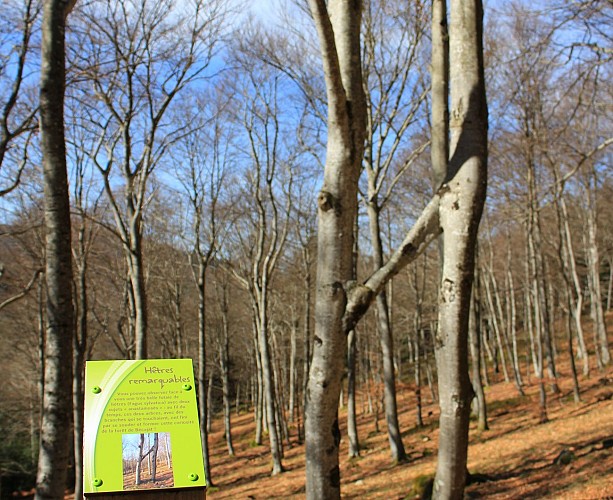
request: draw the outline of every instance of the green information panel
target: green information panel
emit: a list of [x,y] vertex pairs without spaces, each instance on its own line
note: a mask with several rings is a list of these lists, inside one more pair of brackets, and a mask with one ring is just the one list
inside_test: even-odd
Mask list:
[[84,457],[84,493],[101,493],[159,488],[205,487],[203,460],[192,361],[188,359],[158,360],[90,361],[86,363],[85,388]]

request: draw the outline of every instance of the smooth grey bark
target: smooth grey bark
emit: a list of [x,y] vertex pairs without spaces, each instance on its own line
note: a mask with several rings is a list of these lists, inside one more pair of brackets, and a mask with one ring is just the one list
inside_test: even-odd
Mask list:
[[159,445],[159,434],[154,432],[154,443],[152,447],[151,456],[151,481],[156,483],[157,465],[157,460]]
[[571,371],[573,378],[573,392],[576,403],[580,401],[580,395],[573,344],[573,326],[576,330],[579,348],[579,356],[583,361],[583,373],[586,377],[589,373],[589,361],[584,339],[581,315],[583,304],[583,295],[577,270],[567,207],[564,195],[564,183],[560,179],[555,166],[553,170],[558,186],[555,202],[558,231],[558,255],[565,284],[564,294],[567,304],[566,310],[567,320],[568,349],[571,363]]
[[214,372],[212,370],[208,370],[207,392],[206,394],[207,404],[206,427],[207,433],[210,433],[212,429],[212,413],[213,400],[212,396],[213,392]]
[[449,157],[449,110],[448,106],[449,100],[449,38],[447,18],[447,0],[432,0],[432,35],[431,58],[431,95],[432,99],[431,110],[431,158],[434,186],[437,190],[445,179],[447,172],[447,164]]
[[573,343],[573,335],[572,312],[571,314],[572,306],[571,291],[567,288],[565,292],[567,303],[566,326],[568,342],[567,345],[571,368],[571,372],[573,383],[573,395],[575,404],[581,402],[579,383],[577,373]]
[[255,433],[254,440],[256,444],[261,445],[263,432],[265,412],[264,411],[264,386],[262,378],[262,367],[261,356],[258,345],[258,338],[257,327],[253,319],[253,339],[256,374],[256,387],[254,393],[255,402],[254,406],[255,428]]
[[494,304],[493,294],[491,289],[494,285],[495,287],[493,273],[488,272],[487,267],[484,271],[485,276],[482,278],[485,285],[486,302],[489,309],[489,315],[492,328],[495,334],[497,349],[498,354],[499,352],[505,383],[510,381],[507,367],[505,351],[501,337],[501,327],[499,323],[499,316]]
[[139,450],[138,455],[135,473],[135,485],[140,486],[141,482],[142,462],[144,458],[143,452],[144,448],[144,434],[140,434],[138,449]]
[[346,348],[346,331],[342,324],[347,298],[345,286],[352,279],[353,228],[357,210],[357,192],[365,135],[365,99],[362,79],[360,45],[361,2],[354,0],[308,0],[319,38],[326,85],[328,106],[328,138],[323,185],[318,197],[318,253],[313,356],[308,387],[305,431],[306,441],[306,493],[309,500],[340,498],[340,472],[338,458],[340,438],[337,409],[344,363],[342,354]]
[[421,389],[422,385],[421,364],[420,343],[420,329],[417,327],[418,321],[416,317],[416,327],[414,331],[414,336],[412,340],[410,340],[414,346],[413,360],[414,366],[414,379],[416,403],[416,427],[423,427],[424,424],[422,411],[423,409],[422,398],[422,393]]
[[450,124],[450,158],[441,198],[440,221],[443,232],[443,265],[439,298],[439,325],[435,345],[439,381],[440,429],[438,462],[433,491],[433,498],[462,499],[465,484],[470,404],[473,394],[468,373],[468,326],[477,232],[485,200],[487,176],[487,125],[488,116],[485,88],[483,57],[483,8],[480,0],[451,0],[450,47],[450,87],[451,101]]
[[462,496],[465,478],[468,414],[472,394],[467,368],[467,337],[469,300],[472,283],[473,255],[477,229],[485,197],[487,140],[487,113],[483,72],[481,3],[456,1],[455,53],[452,93],[455,113],[451,122],[453,155],[448,165],[446,181],[437,192],[390,259],[361,284],[351,283],[352,229],[356,211],[357,180],[364,137],[364,99],[360,68],[360,2],[347,0],[329,1],[309,0],[320,42],[328,100],[328,144],[323,187],[319,197],[318,273],[314,354],[310,377],[306,427],[307,449],[307,498],[340,498],[340,473],[338,465],[339,436],[337,409],[343,367],[338,355],[346,345],[344,336],[352,329],[390,279],[422,252],[425,247],[443,231],[447,256],[443,272],[441,311],[439,318],[438,351],[442,417],[443,444],[439,462],[437,491],[444,497],[447,491]]
[[74,330],[74,316],[72,293],[71,224],[67,173],[64,125],[64,102],[66,78],[65,63],[65,40],[66,18],[75,3],[62,0],[46,0],[43,5],[40,89],[40,127],[43,162],[45,238],[46,334],[44,346],[44,369],[41,430],[35,499],[63,499],[70,451],[72,400],[72,346]]
[[315,217],[308,202],[306,208],[301,198],[295,202],[297,222],[297,237],[300,244],[300,277],[302,281],[302,300],[303,304],[302,323],[302,342],[303,346],[302,369],[302,413],[299,412],[298,435],[300,443],[304,441],[304,418],[307,402],[307,393],[312,347],[312,337],[311,333],[312,319],[312,266],[313,262],[312,249],[312,244],[315,240]]

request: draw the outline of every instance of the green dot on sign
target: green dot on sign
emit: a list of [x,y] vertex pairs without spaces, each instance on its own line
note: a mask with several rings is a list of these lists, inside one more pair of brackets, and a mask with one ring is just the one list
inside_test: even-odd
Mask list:
[[92,392],[95,394],[99,394],[102,390],[99,386],[95,386],[92,388]]
[[94,486],[96,487],[100,487],[103,483],[102,479],[96,478],[93,481]]
[[188,476],[189,480],[192,481],[197,481],[199,478],[198,474],[194,473],[190,473]]
[[189,384],[183,384],[182,388],[184,389],[182,390],[188,391],[192,389],[192,386]]

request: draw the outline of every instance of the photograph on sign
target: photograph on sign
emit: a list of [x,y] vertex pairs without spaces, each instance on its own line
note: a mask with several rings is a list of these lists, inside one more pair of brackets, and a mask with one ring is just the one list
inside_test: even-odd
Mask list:
[[170,443],[170,434],[166,432],[156,433],[126,434],[122,436],[123,468],[123,490],[159,488],[172,488],[174,484],[172,465],[172,455]]

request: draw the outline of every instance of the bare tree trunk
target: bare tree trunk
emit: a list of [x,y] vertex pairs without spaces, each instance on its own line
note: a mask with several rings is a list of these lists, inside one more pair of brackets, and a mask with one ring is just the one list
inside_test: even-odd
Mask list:
[[512,360],[516,383],[519,389],[520,395],[524,396],[523,385],[523,381],[521,375],[521,369],[518,352],[517,333],[517,309],[515,295],[515,288],[513,276],[511,269],[511,246],[510,241],[507,237],[508,246],[507,247],[507,259],[506,282],[507,289],[508,319],[509,322],[508,327],[512,345]]
[[72,405],[72,351],[74,328],[74,318],[72,290],[71,226],[64,129],[65,59],[65,36],[66,18],[74,3],[63,0],[48,0],[43,3],[41,74],[40,79],[40,126],[44,181],[45,246],[46,264],[46,335],[44,347],[44,377],[40,447],[36,483],[36,499],[52,499],[63,498],[66,485],[66,474],[70,452],[70,437]]
[[[407,456],[402,442],[397,410],[395,374],[394,365],[394,353],[392,329],[389,313],[386,290],[384,289],[376,296],[376,307],[377,329],[381,346],[383,365],[384,401],[388,437],[392,459],[397,462],[402,462],[406,460]],[[373,249],[373,259],[374,271],[380,268],[384,263],[378,209],[376,203],[376,195],[372,196],[368,206],[368,212],[370,224],[371,242]],[[371,200],[374,196],[375,201]]]
[[[199,413],[200,433],[203,449],[203,456],[205,471],[205,479],[208,486],[213,485],[209,456],[208,437],[208,424],[210,409],[208,405],[207,383],[206,352],[206,275],[207,267],[205,262],[201,259],[196,265],[198,270],[194,271],[198,293],[198,366],[197,371],[198,409]],[[199,244],[195,251],[200,251]]]
[[470,352],[472,363],[472,384],[476,397],[477,404],[478,430],[483,431],[489,429],[487,417],[487,409],[484,390],[481,375],[481,334],[480,329],[481,321],[479,303],[480,298],[479,293],[479,281],[478,276],[475,276],[475,280],[473,284],[473,295],[471,299],[471,305],[469,323],[469,332]]
[[[605,366],[610,363],[611,358],[603,312],[602,297],[600,281],[600,258],[597,239],[596,196],[595,192],[596,188],[594,180],[594,193],[590,185],[586,188],[588,201],[586,235],[586,249],[588,264],[588,278],[591,300],[590,302],[592,319],[594,323],[595,349],[599,365]],[[590,177],[595,175],[595,173],[590,173]],[[587,184],[593,184],[589,179]]]
[[[272,475],[280,474],[283,470],[281,441],[277,431],[277,422],[275,405],[276,397],[276,393],[272,361],[268,341],[268,325],[266,300],[265,297],[260,305],[260,314],[258,336],[258,346],[260,351],[262,366],[262,374],[264,393],[264,402],[266,406],[266,414],[272,458]],[[262,288],[263,293],[267,293],[265,284]]]
[[[228,451],[229,456],[235,456],[232,437],[231,422],[230,393],[230,387],[229,372],[230,368],[229,347],[229,311],[227,299],[227,283],[224,281],[221,286],[220,306],[222,319],[222,337],[220,343],[220,368],[222,380],[222,384],[224,411],[224,425],[226,444]],[[240,389],[240,382],[237,388],[237,399]],[[236,406],[239,406],[238,401]]]
[[211,434],[212,428],[212,415],[213,411],[212,406],[213,399],[212,399],[214,384],[214,374],[212,370],[209,370],[208,376],[207,391],[207,414],[206,425],[207,433]]
[[356,333],[354,329],[347,335],[347,366],[348,376],[347,391],[348,395],[347,410],[347,430],[349,441],[348,453],[350,458],[358,457],[360,453],[360,449],[357,426],[356,401],[355,402],[356,393],[355,389],[356,383]]
[[485,290],[488,308],[489,308],[489,315],[491,319],[492,328],[495,334],[497,347],[500,354],[501,363],[502,363],[503,374],[505,382],[509,382],[509,376],[507,368],[505,353],[501,337],[501,327],[499,323],[498,311],[495,307],[490,284],[490,281],[493,281],[493,277],[486,271],[482,281],[485,283]]
[[425,255],[423,261],[424,262],[422,276],[421,287],[418,280],[418,268],[417,264],[412,266],[412,270],[413,278],[411,282],[415,296],[415,308],[413,324],[413,335],[409,337],[408,341],[410,346],[412,343],[412,358],[414,365],[414,375],[416,403],[416,423],[417,427],[423,427],[422,404],[422,395],[421,388],[422,384],[421,367],[421,354],[422,350],[426,351],[427,347],[422,341],[423,321],[422,315],[423,313],[423,301],[425,290],[427,270],[427,261]]
[[[579,348],[579,356],[583,361],[583,373],[586,377],[589,373],[589,363],[587,349],[585,343],[581,319],[581,314],[583,306],[583,297],[580,280],[577,271],[567,208],[563,193],[563,185],[559,189],[556,198],[556,210],[558,226],[559,243],[558,254],[562,267],[562,271],[566,285],[565,290],[565,295],[568,306],[568,327],[571,328],[568,332],[570,344],[568,345],[571,353],[573,349],[572,345],[572,326],[573,322],[577,333]],[[571,360],[573,370],[575,370],[575,361],[573,357]],[[559,182],[557,175],[555,180]]]
[[[431,363],[430,350],[433,346],[431,337],[427,338],[424,330],[422,330],[421,335],[421,341],[424,351],[424,363],[426,370],[426,377],[429,390],[430,394],[430,399],[432,403],[438,403],[439,399],[438,391],[436,386],[434,380]],[[435,335],[435,330],[433,326],[431,329],[431,335]]]
[[414,368],[414,378],[416,402],[416,423],[417,427],[423,427],[422,402],[422,397],[421,388],[422,384],[421,369],[420,342],[419,340],[420,336],[419,329],[415,328],[413,343],[414,345],[414,352],[413,356]]
[[608,281],[607,302],[607,311],[611,310],[613,302],[613,259],[610,255],[608,259],[609,267],[609,277]]
[[148,355],[147,350],[147,332],[148,318],[147,301],[144,272],[142,246],[142,240],[141,229],[134,234],[130,243],[128,259],[128,275],[130,284],[131,296],[134,302],[134,328],[135,350],[135,359],[147,359]]
[[87,347],[87,306],[88,308],[84,262],[79,271],[78,281],[79,307],[77,323],[77,329],[78,333],[75,334],[75,344],[73,354],[73,427],[75,473],[75,498],[82,498],[83,494],[83,447],[84,413],[84,373],[85,359]]
[[[303,338],[303,343],[304,349],[302,390],[303,398],[303,415],[306,415],[307,395],[311,357],[311,272],[311,259],[308,241],[303,243],[303,249],[302,253],[303,259],[304,295],[304,301]],[[304,439],[304,428],[303,433],[300,439]],[[304,422],[304,418],[301,420]]]
[[573,395],[575,403],[579,403],[581,401],[580,396],[580,389],[578,379],[573,346],[572,321],[572,303],[571,292],[568,288],[566,291],[567,307],[566,316],[567,318],[566,325],[568,341],[568,350],[571,367],[571,371],[573,383]]
[[73,360],[73,431],[75,478],[75,498],[82,498],[83,494],[83,436],[84,414],[84,372],[86,355],[88,347],[88,333],[87,322],[88,304],[87,281],[87,260],[85,244],[85,217],[82,212],[81,223],[78,232],[77,270],[78,270],[76,289],[78,295],[76,331],[74,337]]
[[485,95],[482,36],[483,9],[480,1],[451,0],[450,47],[451,132],[450,147],[451,158],[448,165],[440,209],[440,221],[443,232],[444,255],[439,302],[439,328],[436,340],[436,355],[439,381],[440,429],[438,462],[433,491],[434,498],[463,499],[466,473],[470,404],[473,394],[468,373],[468,326],[477,232],[485,198],[487,171],[487,105]]
[[254,355],[256,362],[256,391],[254,392],[255,400],[254,410],[255,426],[255,435],[254,440],[257,445],[262,445],[262,438],[264,422],[264,399],[265,397],[261,361],[261,357],[258,340],[257,328],[254,323]]
[[296,365],[297,351],[297,332],[298,326],[297,321],[292,321],[290,332],[290,355],[289,378],[289,406],[288,410],[289,416],[289,422],[295,422],[296,402],[297,394],[296,396],[297,383],[296,379],[297,371]]
[[346,334],[342,322],[347,301],[345,286],[352,278],[353,228],[357,210],[357,191],[365,134],[365,101],[361,70],[360,49],[361,2],[342,0],[327,2],[323,0],[308,0],[319,37],[326,82],[328,106],[328,143],[323,185],[318,197],[318,251],[315,337],[308,389],[305,429],[306,441],[306,495],[311,500],[340,498],[340,472],[338,458],[340,435],[337,410],[344,362],[341,354],[346,350]]

